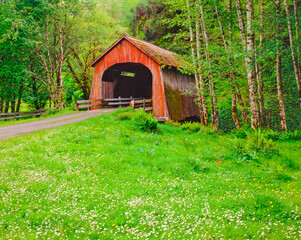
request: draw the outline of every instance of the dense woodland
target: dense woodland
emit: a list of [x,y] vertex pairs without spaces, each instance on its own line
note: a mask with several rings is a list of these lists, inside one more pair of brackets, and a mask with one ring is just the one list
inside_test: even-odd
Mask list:
[[74,103],[77,99],[88,99],[93,71],[89,65],[91,61],[124,33],[146,40],[180,54],[190,63],[184,71],[195,75],[195,84],[198,91],[196,98],[201,115],[200,120],[203,125],[212,125],[216,128],[226,131],[247,126],[254,128],[267,127],[285,131],[300,128],[301,116],[301,97],[300,26],[301,0],[214,0],[129,0],[118,1],[104,0],[47,0],[1,0],[0,8],[0,112],[19,111],[21,103],[25,103],[31,108],[38,109],[51,105],[61,109]]

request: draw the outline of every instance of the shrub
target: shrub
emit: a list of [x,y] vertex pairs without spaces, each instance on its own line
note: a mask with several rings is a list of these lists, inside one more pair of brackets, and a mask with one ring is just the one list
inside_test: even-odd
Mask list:
[[201,129],[201,124],[198,122],[184,122],[181,126],[182,129],[185,130],[190,133],[195,133],[200,131]]
[[261,129],[257,129],[252,131],[247,132],[246,148],[247,150],[251,150],[257,152],[265,152],[272,151],[274,146],[273,140],[265,138],[264,134]]
[[58,113],[59,112],[61,111],[58,109],[50,109],[46,111],[45,112],[42,116],[45,117],[52,115],[54,115]]
[[153,115],[151,114],[147,114],[144,109],[140,109],[140,110],[134,113],[133,116],[134,119],[136,124],[141,130],[146,131],[153,131],[157,129],[158,124],[158,120],[153,118]]
[[292,132],[290,131],[285,134],[284,134],[283,138],[286,140],[301,140],[301,131],[295,130],[293,131],[295,132]]
[[232,131],[232,135],[233,134],[235,138],[244,139],[248,138],[247,137],[247,135],[246,131],[242,130],[238,130],[236,129]]
[[178,121],[169,120],[164,122],[166,125],[170,125],[176,127],[181,127],[181,123],[177,122]]
[[270,129],[271,130],[266,130],[264,134],[265,138],[269,139],[270,141],[270,139],[274,141],[276,141],[280,139],[281,137],[281,133],[278,132]]
[[122,121],[125,120],[131,120],[133,117],[133,113],[131,112],[120,112],[119,114],[118,112],[117,119]]
[[212,135],[216,134],[217,131],[215,130],[217,129],[211,126],[201,126],[200,132],[201,132],[208,135]]

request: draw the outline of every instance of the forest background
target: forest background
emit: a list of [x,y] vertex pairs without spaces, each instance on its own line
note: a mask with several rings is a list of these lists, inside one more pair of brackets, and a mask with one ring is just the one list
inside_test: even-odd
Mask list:
[[182,55],[191,64],[185,71],[195,75],[198,93],[196,99],[200,109],[202,124],[207,125],[211,124],[217,128],[227,131],[249,125],[253,128],[268,127],[279,130],[287,130],[300,129],[301,115],[300,25],[301,4],[300,0],[253,1],[227,0],[222,1],[162,0],[65,0],[0,0],[0,113],[20,111],[21,104],[26,104],[29,108],[38,109],[51,105],[62,109],[66,106],[72,106],[79,99],[88,99],[94,69],[88,65],[119,37],[126,34],[145,40]]

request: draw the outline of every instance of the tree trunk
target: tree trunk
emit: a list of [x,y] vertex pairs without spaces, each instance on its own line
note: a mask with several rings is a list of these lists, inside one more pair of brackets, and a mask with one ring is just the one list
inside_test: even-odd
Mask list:
[[284,0],[284,4],[287,18],[287,22],[289,35],[291,52],[293,63],[295,75],[298,90],[298,94],[300,103],[300,108],[301,106],[301,74],[300,63],[298,62],[298,58],[295,52],[294,46],[294,42],[292,29],[292,25],[291,25],[289,9],[287,0]]
[[277,83],[277,87],[279,106],[280,122],[282,131],[287,131],[286,116],[284,105],[284,103],[282,89],[282,77],[281,72],[282,68],[281,61],[281,57],[279,39],[280,31],[279,27],[280,23],[279,18],[280,20],[280,15],[281,9],[280,0],[276,0],[276,14],[277,18],[276,31],[276,63]]
[[201,96],[202,109],[203,111],[204,125],[208,125],[209,121],[209,119],[208,110],[206,106],[205,87],[205,83],[203,75],[203,71],[201,63],[200,38],[200,34],[199,29],[200,31],[199,21],[196,21],[196,43],[197,49],[196,47],[197,53],[197,59],[198,77],[199,77],[198,81],[199,85],[199,90],[201,91],[200,98]]
[[60,49],[59,66],[58,68],[59,72],[59,78],[60,96],[59,95],[60,103],[60,109],[63,110],[64,108],[64,92],[63,87],[62,74],[62,70],[64,58],[64,48],[63,50],[64,42],[64,36],[63,32],[61,28],[59,28],[60,45]]
[[3,113],[3,101],[0,97],[0,113]]
[[268,122],[268,127],[271,128],[272,117],[272,113],[271,109],[269,109],[269,113]]
[[36,96],[38,96],[36,83],[35,82],[33,77],[32,89],[34,97],[34,105],[36,110],[39,110],[40,108],[39,103]]
[[246,2],[247,16],[247,39],[246,44],[247,50],[246,63],[248,80],[249,90],[249,94],[251,113],[251,126],[253,129],[258,128],[260,124],[259,119],[259,113],[258,104],[256,96],[257,91],[256,86],[255,65],[255,40],[253,26],[254,17],[254,13],[253,0],[247,0]]
[[[301,46],[300,37],[300,30],[299,21],[297,5],[297,1],[295,0],[293,0],[294,7],[295,21],[296,34],[297,50],[297,60],[300,67],[301,62],[300,64],[300,44]],[[299,67],[299,76],[300,78],[301,71]]]
[[15,113],[15,97],[12,102],[11,100],[11,113]]
[[[219,13],[218,7],[215,7],[217,19],[220,27],[220,30],[225,50],[228,60],[228,64],[230,68],[229,72],[230,78],[231,89],[232,97],[232,109],[231,107],[232,113],[232,118],[237,129],[241,128],[241,126],[239,122],[237,111],[237,106],[236,91],[240,96],[240,92],[239,89],[235,87],[237,85],[236,80],[234,73],[232,69],[233,65],[232,63],[232,59],[229,52],[224,29],[222,23]],[[230,20],[229,29],[229,44],[231,44],[232,40],[232,23]],[[231,0],[229,2],[229,9],[228,13],[231,13],[231,8],[232,10],[231,4]],[[242,112],[246,111],[245,110],[243,104]],[[243,118],[244,118],[245,114],[242,114]]]
[[213,76],[212,72],[211,59],[209,52],[209,40],[207,32],[207,30],[205,22],[204,12],[202,4],[200,4],[201,21],[201,25],[202,29],[203,37],[205,45],[205,53],[206,57],[209,67],[209,72],[208,76],[209,80],[209,89],[211,97],[212,107],[212,122],[213,126],[217,129],[219,129],[219,116],[218,112],[217,99],[215,91],[215,85],[213,81]]
[[[245,31],[246,33],[245,29],[245,26],[243,18],[242,9],[241,5],[240,0],[236,0],[236,4],[238,19],[239,26],[241,37],[241,38],[243,45],[244,50],[246,51],[246,44]],[[246,0],[248,1],[250,0]]]
[[[240,0],[236,0],[236,4],[238,19],[239,26],[241,38],[243,46],[243,49],[245,53],[247,52],[246,43],[246,36],[245,38],[246,33],[244,21],[243,16],[242,9],[241,5]],[[246,125],[250,124],[249,123],[248,115],[247,112],[244,107],[244,103],[241,95],[240,92],[237,92],[237,97],[239,101],[239,103],[243,110],[242,111],[242,116]],[[247,62],[247,58],[245,55],[245,63],[246,67],[248,66]],[[239,89],[237,83],[236,85],[236,89]]]
[[192,26],[190,13],[190,9],[189,0],[186,0],[187,11],[187,15],[189,22],[190,41],[191,45],[191,50],[193,62],[194,69],[195,75],[195,84],[197,92],[196,94],[200,113],[200,120],[201,124],[205,125],[204,108],[204,103],[205,103],[202,98],[202,96],[204,92],[201,88],[200,84],[199,76],[197,70],[197,65],[195,57],[194,39],[194,35],[192,30]]
[[263,68],[261,60],[262,56],[263,47],[262,46],[263,36],[263,32],[264,12],[264,7],[263,0],[261,0],[260,11],[260,34],[259,53],[259,59],[257,63],[258,68],[257,69],[258,74],[257,75],[258,92],[259,102],[260,119],[261,123],[260,124],[261,126],[265,126],[266,124],[266,120],[264,103],[263,88],[263,75],[262,70]]
[[87,84],[84,83],[87,81],[81,81],[80,77],[78,75],[71,64],[69,60],[67,60],[67,65],[73,76],[75,80],[81,89],[84,96],[84,99],[87,100],[89,99],[89,90]]
[[237,111],[236,97],[235,90],[236,89],[232,89],[232,109],[231,107],[232,114],[232,118],[234,122],[236,129],[240,129],[241,127],[240,123],[239,122]]
[[17,103],[16,112],[20,112],[20,108],[22,100],[23,89],[23,85],[21,85],[21,87],[19,89],[18,95],[18,99]]
[[9,107],[9,102],[5,102],[5,106],[4,113],[8,113]]

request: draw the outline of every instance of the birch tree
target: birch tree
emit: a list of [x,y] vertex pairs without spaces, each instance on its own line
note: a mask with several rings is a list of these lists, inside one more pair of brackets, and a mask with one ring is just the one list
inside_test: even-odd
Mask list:
[[259,60],[257,60],[257,82],[258,88],[259,106],[261,126],[265,126],[266,122],[265,109],[264,103],[263,84],[263,71],[262,60],[263,44],[264,24],[264,0],[261,0],[260,7],[260,27],[259,46],[259,52],[258,54]]
[[279,39],[280,33],[280,20],[279,22],[280,17],[281,7],[280,0],[276,0],[276,15],[277,19],[276,32],[276,72],[278,100],[279,104],[279,108],[280,120],[281,130],[286,131],[287,129],[286,119],[286,115],[284,105],[283,95],[282,84],[282,67],[281,58],[280,43]]
[[[290,18],[290,14],[289,10],[288,1],[286,0],[284,0],[284,5],[286,13],[287,21],[288,32],[289,36],[291,52],[293,63],[295,75],[296,82],[298,90],[298,95],[300,103],[300,108],[301,106],[301,72],[299,58],[297,53],[296,55],[294,39],[293,35],[292,24]],[[299,29],[297,10],[295,11],[296,21],[296,30],[298,34]],[[297,49],[299,49],[299,42],[297,42],[298,46],[297,45]],[[294,0],[294,6],[296,6],[296,1]],[[299,37],[300,36],[297,36],[297,41]]]
[[205,124],[203,125],[208,125],[208,111],[206,105],[206,101],[204,85],[204,80],[202,74],[202,70],[200,62],[200,43],[199,28],[199,24],[197,20],[196,23],[196,33],[197,55],[197,62],[195,58],[194,35],[192,28],[191,12],[190,7],[189,0],[186,0],[187,14],[188,19],[189,23],[190,43],[193,62],[195,74],[195,83],[197,91],[197,96],[199,103],[200,117],[201,123]]
[[203,39],[205,46],[205,54],[206,58],[209,68],[208,78],[209,80],[209,89],[211,100],[212,122],[213,126],[217,129],[219,129],[219,117],[218,112],[217,99],[215,90],[215,86],[213,76],[211,64],[211,58],[209,52],[209,38],[207,32],[206,24],[205,21],[203,5],[202,4],[200,0],[198,3],[200,9],[201,19],[200,17],[201,21],[200,20],[202,31]]
[[246,48],[247,52],[246,59],[246,66],[248,79],[249,93],[250,104],[251,118],[251,125],[253,129],[259,127],[260,123],[259,118],[259,114],[258,103],[256,95],[257,91],[256,87],[255,64],[255,38],[253,26],[254,18],[254,9],[253,0],[247,0],[246,3],[247,26]]

